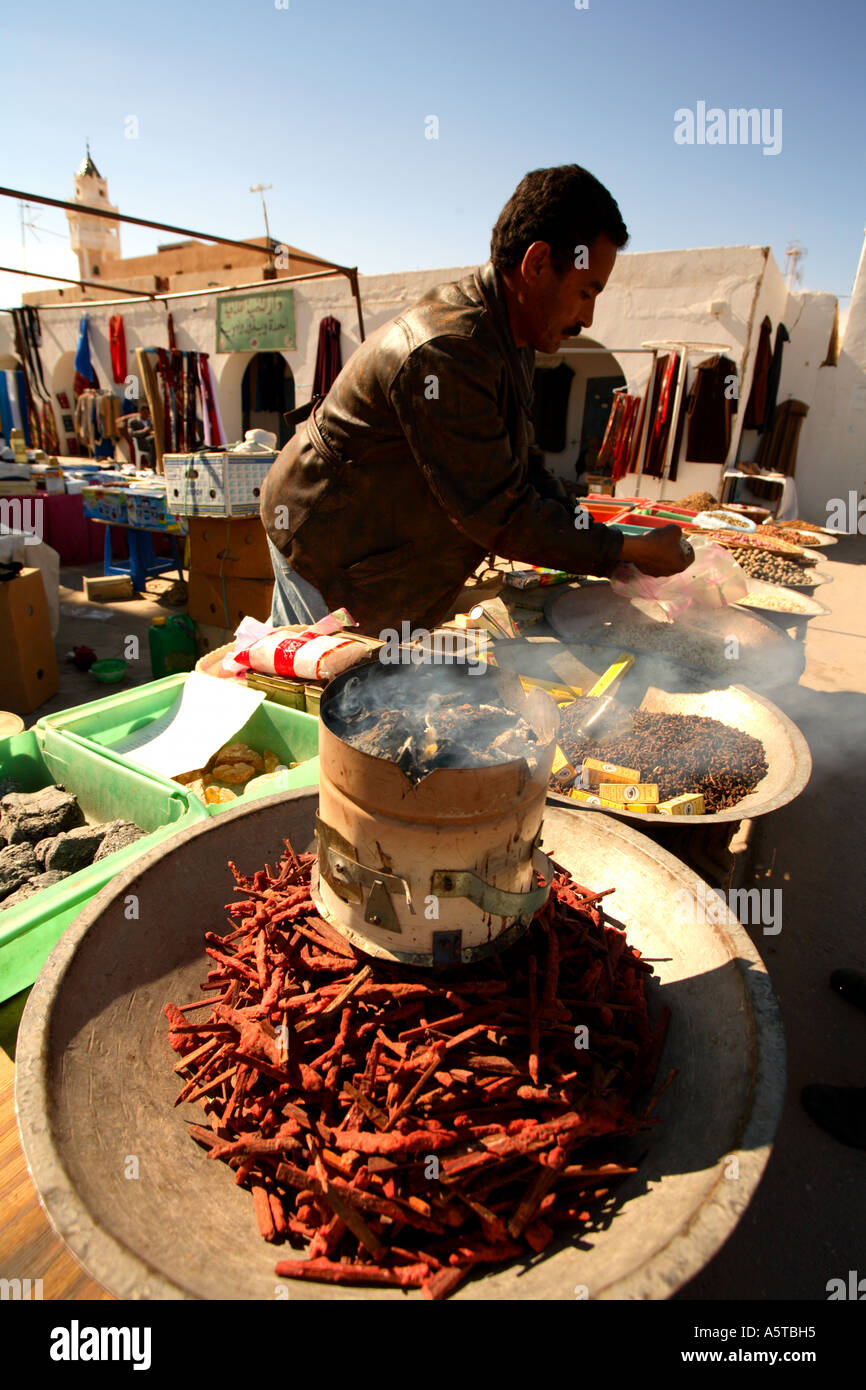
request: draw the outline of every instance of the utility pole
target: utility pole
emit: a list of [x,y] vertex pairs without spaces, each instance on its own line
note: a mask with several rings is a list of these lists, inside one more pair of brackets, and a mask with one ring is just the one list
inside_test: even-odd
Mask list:
[[262,202],[267,240],[270,245],[270,239],[267,208],[264,193],[272,188],[271,184],[265,185],[260,183],[249,188],[251,193],[260,193]]

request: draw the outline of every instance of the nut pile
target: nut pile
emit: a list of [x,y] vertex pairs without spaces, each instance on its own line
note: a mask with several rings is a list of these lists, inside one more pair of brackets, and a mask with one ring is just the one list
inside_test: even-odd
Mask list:
[[[277,1277],[342,1284],[420,1287],[427,1298],[444,1299],[478,1266],[531,1258],[553,1241],[557,1227],[579,1231],[593,1223],[588,1207],[609,1197],[610,1185],[635,1170],[619,1156],[615,1141],[656,1124],[641,1096],[654,1078],[669,1019],[666,1007],[652,1026],[644,986],[652,969],[604,917],[600,894],[581,887],[558,868],[549,899],[525,934],[506,951],[446,976],[362,956],[317,915],[309,893],[312,855],[297,856],[288,848],[276,872],[267,867],[249,879],[232,867],[242,900],[229,905],[230,932],[204,934],[214,966],[202,988],[218,996],[164,1009],[185,1083],[176,1103],[200,1100],[210,1125],[190,1125],[191,1138],[236,1171],[236,1183],[249,1187],[262,1237],[306,1247],[308,1259],[286,1258],[275,1264]],[[191,1011],[209,1010],[202,1023],[187,1022]]]
[[812,588],[816,582],[814,571],[782,555],[777,555],[764,551],[743,551],[736,552],[736,559],[741,568],[750,576],[772,584],[780,584],[796,588]]
[[660,801],[685,793],[698,793],[704,796],[705,812],[711,814],[732,807],[752,791],[769,769],[760,740],[711,718],[637,710],[631,712],[632,731],[618,732],[614,740],[593,742],[574,735],[586,713],[587,696],[562,709],[559,744],[569,762],[577,768],[588,757],[602,759],[639,770],[642,782],[657,783]]

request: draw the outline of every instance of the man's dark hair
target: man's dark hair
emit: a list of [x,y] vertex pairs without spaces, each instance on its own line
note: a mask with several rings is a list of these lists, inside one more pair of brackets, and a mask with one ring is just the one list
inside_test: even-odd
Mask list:
[[590,173],[579,165],[568,165],[532,171],[525,176],[500,214],[492,233],[490,258],[498,272],[506,271],[520,264],[527,249],[535,240],[550,244],[552,265],[559,275],[574,265],[575,246],[588,246],[601,234],[606,234],[619,249],[628,241],[628,233],[616,202],[608,190]]

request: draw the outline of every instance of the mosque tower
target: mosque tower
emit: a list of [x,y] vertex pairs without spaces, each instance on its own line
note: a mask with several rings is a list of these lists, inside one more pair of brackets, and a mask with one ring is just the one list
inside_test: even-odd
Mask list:
[[[66,212],[70,228],[70,244],[78,258],[80,274],[83,280],[93,280],[103,274],[106,263],[120,258],[120,224],[111,218],[89,217],[82,212]],[[74,201],[84,207],[96,207],[115,213],[119,210],[108,200],[107,183],[93,162],[88,143],[86,155],[74,177]]]

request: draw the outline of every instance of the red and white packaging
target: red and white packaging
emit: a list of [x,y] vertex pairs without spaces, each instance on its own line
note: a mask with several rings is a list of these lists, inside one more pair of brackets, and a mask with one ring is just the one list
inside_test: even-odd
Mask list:
[[346,610],[339,610],[300,632],[283,627],[275,628],[246,618],[236,632],[236,650],[224,659],[223,667],[239,673],[249,669],[261,674],[288,678],[303,681],[327,681],[368,655],[367,647],[346,634],[344,627],[355,624]]

